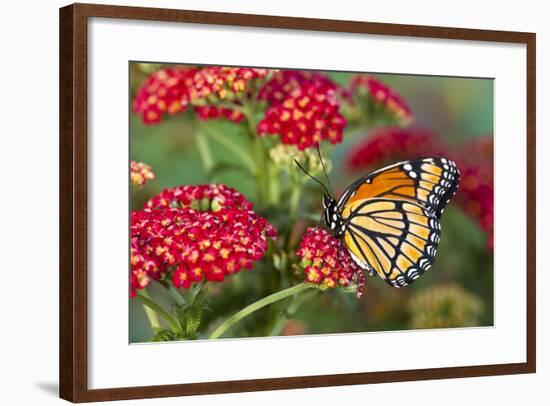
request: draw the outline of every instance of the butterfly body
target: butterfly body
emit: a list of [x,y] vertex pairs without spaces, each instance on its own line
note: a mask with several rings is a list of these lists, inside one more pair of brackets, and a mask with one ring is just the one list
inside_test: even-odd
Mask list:
[[325,221],[327,225],[333,234],[337,238],[341,238],[345,232],[346,226],[345,221],[342,216],[338,207],[337,201],[329,195],[325,194],[323,198],[324,216]]
[[360,178],[347,188],[338,201],[326,194],[323,199],[324,212],[323,216],[327,225],[335,237],[341,239],[354,261],[370,274],[377,274],[393,287],[403,287],[415,281],[433,265],[441,234],[440,219],[445,207],[458,188],[460,176],[454,162],[444,158],[423,158],[398,163],[386,167]]

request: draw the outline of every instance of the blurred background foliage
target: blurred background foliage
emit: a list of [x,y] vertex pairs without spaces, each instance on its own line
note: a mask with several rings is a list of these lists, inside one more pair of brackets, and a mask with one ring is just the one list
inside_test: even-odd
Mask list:
[[[452,201],[442,217],[442,237],[435,264],[420,280],[404,289],[394,289],[377,277],[367,277],[366,292],[361,300],[338,289],[311,292],[298,310],[282,329],[283,335],[356,332],[431,328],[489,326],[493,324],[493,257],[486,236],[475,221]],[[465,78],[380,74],[374,74],[377,78],[396,89],[411,108],[415,117],[413,127],[428,131],[445,143],[452,153],[461,154],[460,146],[471,140],[493,137],[493,80]],[[130,159],[151,165],[157,178],[132,197],[132,210],[141,209],[145,201],[165,188],[181,185],[220,182],[237,189],[253,202],[255,191],[249,179],[234,171],[219,171],[213,180],[207,177],[196,146],[189,111],[164,118],[163,122],[153,126],[143,124],[139,116],[130,112]],[[216,285],[211,291],[207,310],[203,316],[204,324],[217,318],[224,318],[270,292],[263,281],[276,277],[274,273],[260,267],[252,271],[243,271]],[[337,197],[353,180],[367,172],[348,169],[345,162],[347,154],[377,129],[373,127],[367,131],[355,129],[345,132],[344,141],[329,150],[332,163],[331,184]],[[130,343],[150,340],[150,328],[142,306],[138,301],[130,300]],[[242,322],[240,327],[231,331],[232,337],[251,337],[263,335],[266,324],[272,322],[268,312],[258,312]],[[130,92],[132,100],[143,80],[161,65],[132,63],[130,69]],[[238,126],[226,120],[208,120],[200,124],[239,142]],[[343,86],[347,86],[353,73],[322,72]],[[169,303],[160,288],[152,283],[149,293],[158,303],[169,307]],[[221,144],[212,142],[211,147],[216,158],[227,159],[228,153]],[[321,191],[312,185],[309,195],[318,200],[319,217],[321,213]],[[285,311],[283,301],[275,311]],[[302,230],[313,223],[304,222]],[[270,213],[260,213],[270,220]]]

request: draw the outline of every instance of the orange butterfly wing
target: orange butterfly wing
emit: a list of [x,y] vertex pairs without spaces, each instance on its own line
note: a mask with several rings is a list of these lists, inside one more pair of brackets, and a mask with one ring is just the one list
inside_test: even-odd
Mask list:
[[392,286],[399,287],[405,286],[414,281],[433,265],[440,238],[440,226],[439,219],[450,198],[456,193],[460,180],[460,174],[454,162],[444,158],[424,158],[401,162],[383,168],[357,180],[346,190],[338,202],[338,208],[341,216],[344,220],[344,242],[353,259],[357,264],[371,273],[376,273]]
[[350,204],[350,208],[341,215],[347,221],[344,236],[344,242],[353,259],[358,265],[372,273],[376,272],[381,278],[394,287],[406,286],[416,280],[433,265],[440,238],[440,225],[438,219],[428,210],[417,203],[409,201],[379,198],[356,200]]
[[444,158],[425,158],[401,162],[383,168],[357,180],[346,191],[339,200],[338,205],[341,211],[345,210],[346,206],[354,202],[372,198],[385,198],[410,201],[418,203],[429,209],[439,218],[450,198],[456,193],[460,180],[460,175],[455,163]]

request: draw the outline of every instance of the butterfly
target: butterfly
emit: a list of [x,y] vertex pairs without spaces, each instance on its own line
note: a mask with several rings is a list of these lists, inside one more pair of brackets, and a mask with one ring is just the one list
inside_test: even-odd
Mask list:
[[330,194],[326,186],[323,198],[324,213],[322,217],[334,236],[342,241],[356,264],[371,275],[376,274],[392,286],[399,288],[408,285],[416,280],[433,265],[441,235],[440,219],[445,207],[456,192],[460,182],[460,174],[455,162],[445,158],[429,157],[395,163],[361,177],[351,184],[337,201]]

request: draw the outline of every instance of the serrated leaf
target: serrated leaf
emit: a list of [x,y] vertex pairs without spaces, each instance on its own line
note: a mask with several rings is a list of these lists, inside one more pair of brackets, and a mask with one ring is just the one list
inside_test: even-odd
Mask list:
[[185,321],[186,319],[185,326],[184,325],[186,336],[189,338],[195,338],[197,329],[199,328],[201,321],[202,309],[198,306],[194,306],[187,309]]
[[153,328],[153,335],[150,339],[149,341],[152,342],[158,342],[173,341],[176,337],[172,331],[162,328]]
[[202,305],[197,305],[191,306],[185,305],[181,306],[182,305],[177,305],[173,305],[172,312],[173,316],[178,322],[181,327],[180,335],[182,336],[181,338],[189,339],[193,339],[197,336],[196,332],[201,324],[202,309]]
[[172,307],[172,316],[177,320],[180,325],[181,326],[185,326],[185,314],[187,310],[188,306],[184,305],[174,304]]

